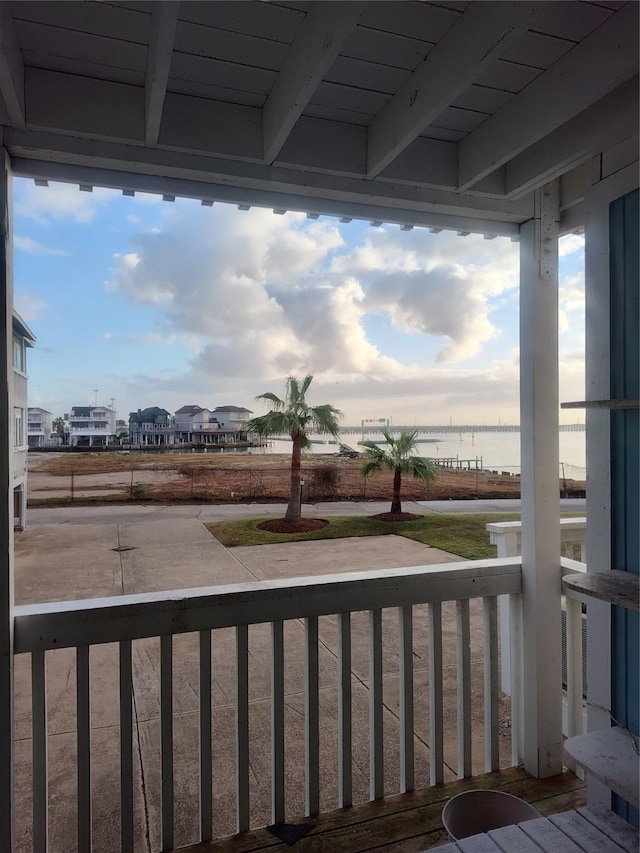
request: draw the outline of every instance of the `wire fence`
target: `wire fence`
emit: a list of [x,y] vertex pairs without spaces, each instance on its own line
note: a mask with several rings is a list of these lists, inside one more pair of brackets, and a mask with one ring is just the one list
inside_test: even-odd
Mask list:
[[[95,501],[178,502],[209,502],[214,503],[287,501],[292,483],[290,466],[253,463],[226,466],[190,464],[173,469],[135,468],[105,474],[89,473],[81,469],[73,469],[64,476],[51,477],[51,484],[30,493],[30,502],[60,501],[81,502]],[[353,459],[303,465],[301,471],[301,497],[303,502],[390,500],[393,486],[393,471],[382,471],[363,477],[360,463]],[[405,500],[433,500],[520,497],[520,476],[508,470],[454,469],[448,466],[438,466],[436,482],[427,484],[422,479],[403,476],[401,496]],[[574,481],[566,472],[559,477],[559,492],[561,497],[584,496],[584,483]]]

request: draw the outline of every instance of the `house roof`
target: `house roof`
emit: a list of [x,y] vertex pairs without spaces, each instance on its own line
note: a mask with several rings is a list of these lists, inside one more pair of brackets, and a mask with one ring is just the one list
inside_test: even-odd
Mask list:
[[583,224],[582,195],[592,156],[636,135],[638,130],[638,3],[603,0],[597,2],[494,3],[462,0],[375,2],[191,2],[81,3],[62,1],[0,4],[7,73],[0,76],[0,122],[15,174],[35,178],[159,193],[170,201],[178,195],[200,199],[206,206],[218,201],[272,208],[277,213],[293,210],[404,225],[518,236],[519,226],[534,214],[532,190],[561,175],[561,229]]
[[37,338],[18,313],[14,309],[12,320],[13,331],[18,334],[24,339],[27,346],[33,347]]
[[175,414],[196,414],[205,410],[201,407],[196,405],[186,405],[175,411]]
[[38,412],[43,414],[47,414],[51,415],[53,413],[48,410],[46,410],[40,407],[28,407],[28,413],[34,412]]
[[219,412],[241,413],[252,414],[252,411],[248,409],[243,407],[233,406],[217,406],[213,411],[214,413]]
[[148,407],[137,412],[131,412],[129,416],[129,421],[140,421],[154,419],[162,415],[170,417],[170,413],[166,410],[155,405],[154,407]]

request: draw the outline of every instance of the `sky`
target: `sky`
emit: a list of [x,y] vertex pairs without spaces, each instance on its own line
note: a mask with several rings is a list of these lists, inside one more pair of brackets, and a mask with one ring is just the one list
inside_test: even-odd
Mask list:
[[[283,396],[287,375],[315,376],[308,397],[312,404],[330,403],[343,411],[345,424],[358,424],[365,419],[387,418],[394,424],[471,424],[518,423],[518,246],[507,238],[459,237],[455,232],[403,231],[396,225],[370,226],[368,222],[341,223],[332,216],[311,220],[298,213],[277,214],[257,207],[245,212],[219,202],[209,209],[187,198],[165,203],[160,196],[141,194],[129,198],[114,190],[80,191],[77,185],[54,183],[37,188],[32,180],[14,179],[14,306],[38,338],[29,355],[29,403],[61,416],[73,406],[113,403],[119,418],[151,405],[173,412],[185,404],[243,406],[260,415],[266,408],[254,398],[268,390]],[[560,240],[560,400],[584,399],[584,237],[570,234]],[[575,411],[561,412],[561,422],[576,421]]]

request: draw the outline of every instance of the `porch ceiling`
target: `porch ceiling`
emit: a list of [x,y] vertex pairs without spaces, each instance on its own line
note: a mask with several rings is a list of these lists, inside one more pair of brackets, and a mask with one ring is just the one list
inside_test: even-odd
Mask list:
[[203,2],[166,0],[149,2],[46,1],[0,2],[0,122],[16,175],[185,196],[321,214],[510,235],[533,214],[531,190],[552,178],[568,174],[562,206],[568,210],[580,202],[580,166],[595,154],[635,135],[638,130],[638,3],[601,0],[594,2],[469,2],[457,0],[426,2]]

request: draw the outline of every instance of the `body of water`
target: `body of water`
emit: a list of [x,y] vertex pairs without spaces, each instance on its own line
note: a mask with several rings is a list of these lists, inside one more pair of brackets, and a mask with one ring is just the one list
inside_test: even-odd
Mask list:
[[[420,455],[436,459],[448,459],[473,460],[481,457],[483,468],[520,473],[520,432],[483,432],[479,431],[474,433],[448,433],[440,436],[432,434],[419,434],[417,448]],[[586,432],[559,432],[559,455],[560,465],[559,476],[565,476],[569,479],[584,479],[586,475]],[[337,452],[337,444],[323,436],[312,436],[314,452],[322,454]],[[292,447],[289,440],[273,440],[266,448],[254,449],[253,453],[289,453]],[[362,450],[358,443],[362,436],[357,435],[347,435],[344,439],[345,444],[357,450]],[[366,437],[373,440],[379,436],[372,434]]]

